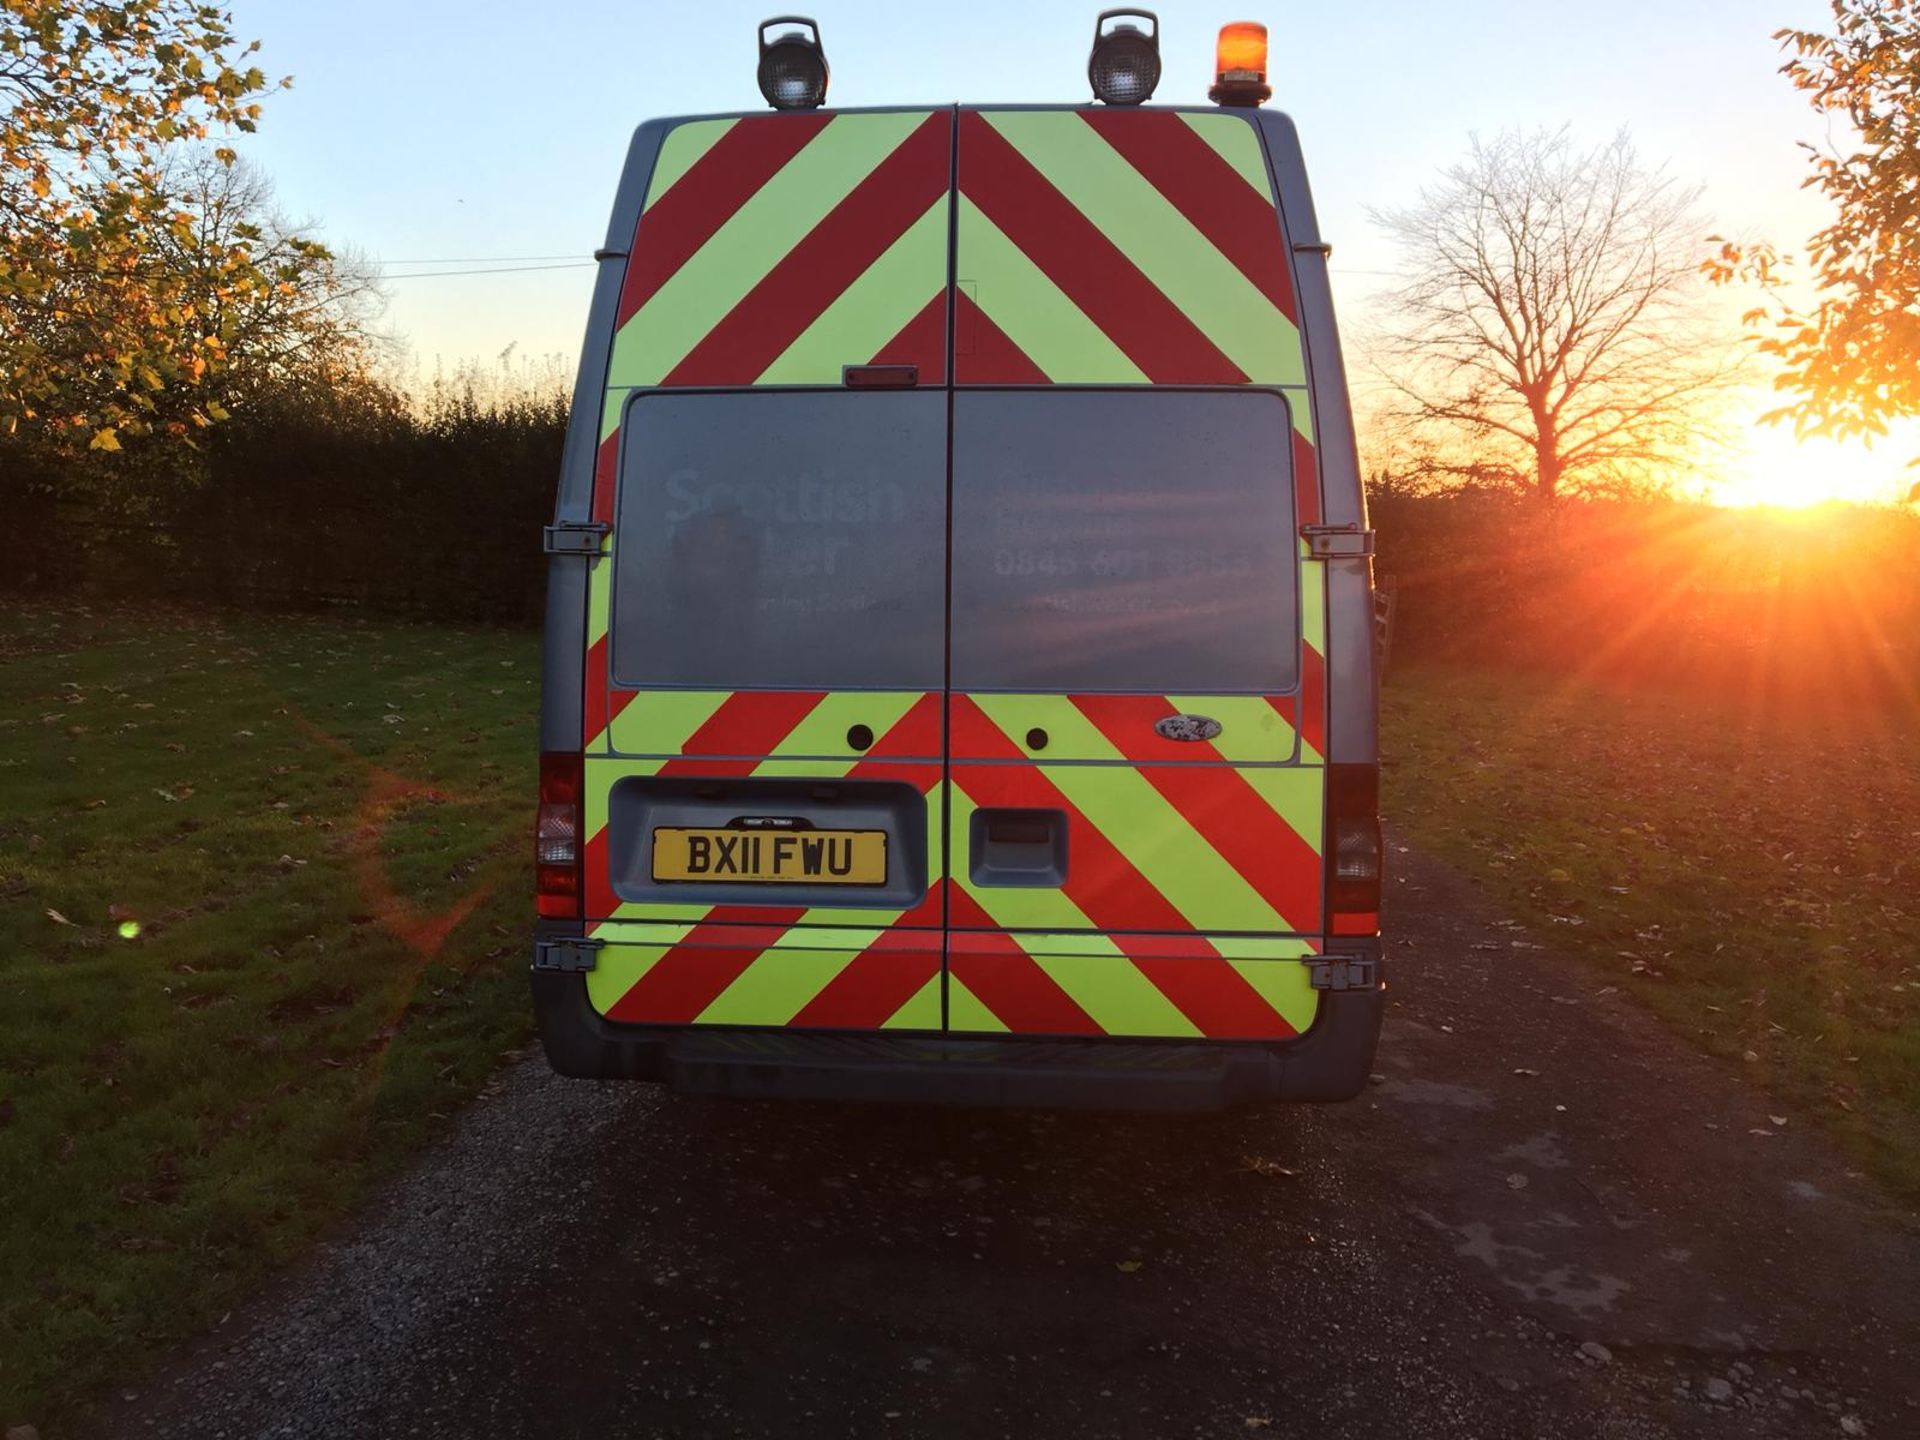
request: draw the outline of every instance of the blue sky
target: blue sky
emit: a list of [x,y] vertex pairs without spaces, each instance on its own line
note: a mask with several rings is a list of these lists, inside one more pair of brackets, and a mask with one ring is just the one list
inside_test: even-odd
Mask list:
[[[499,275],[398,278],[412,272],[472,268],[480,257],[586,257],[600,242],[626,139],[649,116],[756,108],[754,24],[782,6],[771,0],[705,0],[698,4],[556,0],[544,7],[487,0],[334,0],[322,5],[233,0],[237,29],[262,40],[265,67],[294,77],[294,89],[271,97],[261,130],[244,148],[275,179],[284,209],[320,223],[325,239],[389,264],[393,300],[385,320],[430,371],[435,361],[495,356],[511,342],[524,354],[576,352],[592,275],[590,266]],[[1274,102],[1299,122],[1343,307],[1356,314],[1394,256],[1367,224],[1366,207],[1404,202],[1478,130],[1568,124],[1595,141],[1628,124],[1646,155],[1707,186],[1705,206],[1717,226],[1797,245],[1823,220],[1819,201],[1797,189],[1807,170],[1796,141],[1823,137],[1819,122],[1780,77],[1772,31],[1785,23],[1818,26],[1830,18],[1825,0],[1617,0],[1594,6],[1523,0],[1386,0],[1240,5],[1161,2],[1165,76],[1156,101],[1203,104],[1217,26],[1230,19],[1262,19],[1272,30]],[[1074,102],[1086,98],[1085,58],[1097,4],[994,0],[945,5],[815,0],[839,105],[965,101]]]

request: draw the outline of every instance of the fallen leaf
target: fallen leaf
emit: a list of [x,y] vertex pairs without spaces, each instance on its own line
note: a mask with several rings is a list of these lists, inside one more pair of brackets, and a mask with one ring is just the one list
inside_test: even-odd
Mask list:
[[1534,1077],[1538,1077],[1540,1073],[1537,1069],[1520,1067],[1514,1069],[1512,1073],[1517,1076]]
[[48,908],[45,912],[48,918],[58,924],[69,925],[74,924],[66,916],[56,909]]
[[1136,1259],[1117,1262],[1117,1269],[1124,1273],[1134,1273],[1141,1269],[1143,1262]]

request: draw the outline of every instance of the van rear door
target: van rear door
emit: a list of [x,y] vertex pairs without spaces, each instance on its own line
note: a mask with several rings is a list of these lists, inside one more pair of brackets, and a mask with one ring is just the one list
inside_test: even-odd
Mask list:
[[[1151,1037],[1286,1038],[1311,1025],[1318,1003],[1303,963],[1321,944],[1325,577],[1300,548],[1297,525],[1318,515],[1311,417],[1287,254],[1259,136],[1245,116],[1219,112],[946,110],[774,115],[678,123],[661,141],[621,285],[591,513],[612,529],[590,569],[583,696],[585,921],[597,949],[587,993],[607,1019],[643,1024]],[[877,363],[904,389],[848,389],[846,369]]]
[[964,111],[959,120],[949,726],[949,1028],[957,1032],[1283,1039],[1307,1028],[1318,1007],[1304,964],[1322,929],[1324,586],[1318,563],[1303,558],[1298,525],[1316,487],[1307,392],[1285,245],[1259,140],[1241,116],[1156,112]]
[[[683,122],[661,141],[622,284],[594,493],[594,516],[613,528],[589,582],[584,743],[586,929],[602,943],[587,982],[593,1008],[616,1022],[935,1031],[942,1025],[944,576],[948,247],[952,111],[845,113],[801,113]],[[905,389],[845,390],[845,366],[890,365]]]

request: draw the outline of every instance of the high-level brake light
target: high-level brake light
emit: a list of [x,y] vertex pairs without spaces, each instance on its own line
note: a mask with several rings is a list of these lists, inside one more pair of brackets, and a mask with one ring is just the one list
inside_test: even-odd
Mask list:
[[1208,95],[1217,105],[1246,107],[1259,106],[1272,96],[1267,80],[1268,56],[1268,37],[1266,25],[1256,22],[1243,21],[1226,24],[1220,31],[1217,46],[1216,80]]
[[[1089,80],[1096,98],[1111,106],[1134,106],[1147,101],[1157,86],[1161,73],[1158,39],[1159,22],[1154,12],[1121,8],[1103,11],[1096,20],[1095,37],[1089,61]],[[1109,30],[1108,22],[1124,19],[1149,21],[1152,30],[1143,30],[1136,24],[1116,23]]]
[[[827,96],[829,70],[816,21],[804,16],[780,16],[763,21],[759,27],[758,85],[765,99],[774,109],[793,110],[819,108]],[[767,31],[777,26],[803,26],[806,33],[793,29],[769,40]]]

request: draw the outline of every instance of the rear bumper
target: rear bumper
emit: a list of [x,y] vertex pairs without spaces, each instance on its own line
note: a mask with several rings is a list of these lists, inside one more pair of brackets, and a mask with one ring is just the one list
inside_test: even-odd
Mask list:
[[1334,1101],[1352,1098],[1367,1086],[1384,1004],[1381,988],[1324,994],[1318,1018],[1307,1034],[1283,1044],[1073,1039],[998,1039],[622,1025],[605,1020],[590,1005],[582,974],[535,971],[531,977],[537,1024],[549,1061],[560,1075],[661,1082],[678,1091],[743,1098],[1139,1111],[1206,1111],[1269,1101]]

